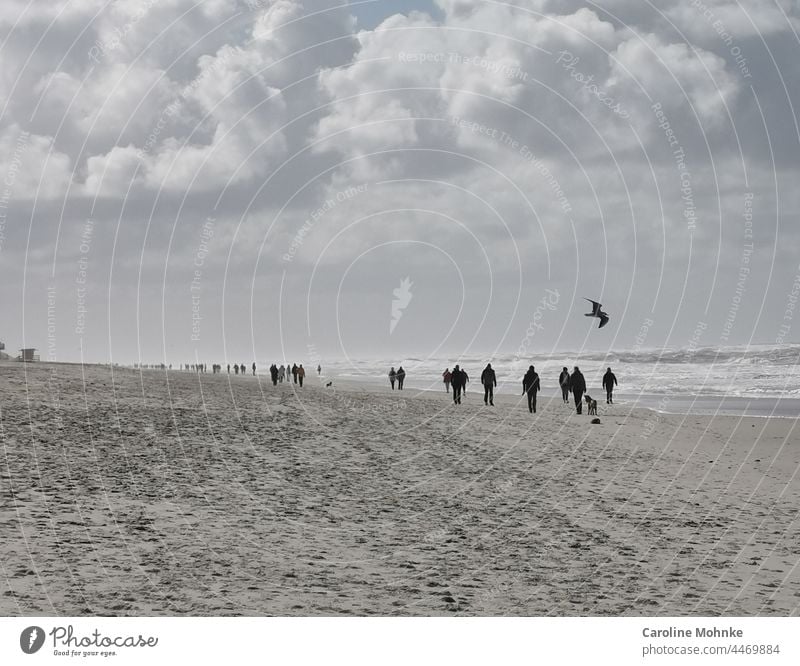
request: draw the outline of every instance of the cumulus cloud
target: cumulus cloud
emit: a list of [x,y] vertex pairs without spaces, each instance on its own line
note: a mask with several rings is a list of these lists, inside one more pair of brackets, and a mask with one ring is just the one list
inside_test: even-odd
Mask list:
[[[439,277],[445,261],[479,294],[492,279],[505,300],[494,320],[514,319],[512,292],[554,284],[573,292],[578,281],[604,288],[609,299],[626,300],[633,280],[641,287],[631,306],[634,332],[664,276],[696,271],[697,254],[720,267],[739,261],[742,194],[750,187],[769,228],[794,235],[785,219],[796,212],[796,197],[775,195],[794,175],[786,154],[796,154],[797,140],[791,105],[799,96],[792,39],[798,16],[793,2],[743,3],[719,0],[665,3],[658,9],[628,0],[528,2],[521,6],[465,0],[437,0],[435,12],[397,11],[369,30],[359,30],[347,7],[334,0],[83,1],[36,3],[12,0],[0,20],[5,49],[0,64],[2,173],[13,173],[13,199],[22,212],[64,210],[64,229],[84,222],[89,208],[105,219],[125,221],[116,260],[124,267],[168,261],[179,275],[191,263],[200,222],[215,219],[218,248],[205,259],[206,270],[238,269],[229,283],[245,291],[257,284],[272,290],[286,270],[292,304],[305,295],[305,277],[319,265],[329,279],[315,284],[315,298],[327,303],[346,265],[358,273],[366,263],[390,274],[414,267],[416,285],[431,284],[431,303],[442,302],[453,285]],[[31,236],[32,251],[51,258],[65,252],[46,228]],[[704,298],[684,304],[687,327],[703,312]],[[166,260],[161,254],[174,231],[177,250]],[[147,237],[139,237],[142,218],[152,220]],[[377,281],[359,284],[360,293],[380,288]],[[777,313],[780,295],[766,298]]]

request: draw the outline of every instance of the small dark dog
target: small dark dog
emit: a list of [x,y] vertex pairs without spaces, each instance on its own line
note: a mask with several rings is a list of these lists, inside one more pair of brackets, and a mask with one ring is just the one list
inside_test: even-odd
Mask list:
[[325,385],[326,387],[327,389],[327,387],[331,387],[333,383],[331,380],[330,382],[329,382]]
[[585,400],[587,404],[588,412],[589,415],[597,415],[597,400],[593,399],[587,394],[585,396]]

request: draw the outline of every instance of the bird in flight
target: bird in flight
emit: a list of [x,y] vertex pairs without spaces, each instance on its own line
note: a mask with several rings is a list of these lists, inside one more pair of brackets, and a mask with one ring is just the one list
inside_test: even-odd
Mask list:
[[601,310],[602,306],[600,303],[584,297],[585,301],[586,300],[593,304],[593,309],[591,313],[586,313],[585,316],[596,317],[600,319],[600,323],[598,328],[602,328],[609,322],[609,317],[606,313]]

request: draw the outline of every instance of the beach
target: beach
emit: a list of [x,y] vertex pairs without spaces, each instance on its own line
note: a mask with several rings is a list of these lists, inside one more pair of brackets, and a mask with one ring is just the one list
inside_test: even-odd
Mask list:
[[529,414],[521,396],[497,395],[494,408],[484,406],[476,381],[458,407],[445,392],[406,390],[336,381],[330,388],[310,375],[304,388],[284,383],[274,388],[267,377],[133,369],[107,366],[0,362],[0,526],[0,615],[570,615],[800,615],[800,439],[795,418],[667,414],[626,403],[607,406],[595,386],[600,425],[549,395],[541,397],[538,415]]

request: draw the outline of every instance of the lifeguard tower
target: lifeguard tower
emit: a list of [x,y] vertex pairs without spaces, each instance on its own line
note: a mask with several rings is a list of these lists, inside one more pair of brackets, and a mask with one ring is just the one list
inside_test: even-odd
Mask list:
[[40,356],[35,352],[38,351],[34,348],[24,348],[20,350],[20,354],[17,358],[18,361],[27,362],[37,362],[40,360]]

